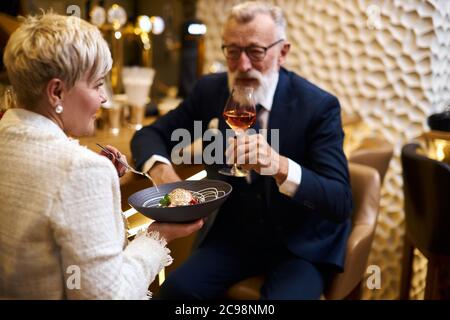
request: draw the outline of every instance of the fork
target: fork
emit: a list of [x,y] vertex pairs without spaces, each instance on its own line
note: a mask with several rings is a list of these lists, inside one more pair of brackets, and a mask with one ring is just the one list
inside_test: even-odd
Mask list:
[[144,176],[151,180],[152,182],[155,186],[156,188],[156,184],[153,181],[153,180],[148,173],[139,171],[135,169],[119,158],[118,158],[110,151],[98,143],[95,144],[102,149],[102,150],[108,154],[113,156],[115,159],[129,170],[134,173],[140,175]]

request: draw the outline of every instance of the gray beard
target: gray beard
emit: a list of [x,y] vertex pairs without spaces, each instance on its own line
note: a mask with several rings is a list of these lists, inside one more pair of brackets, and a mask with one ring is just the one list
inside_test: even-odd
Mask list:
[[[268,95],[270,92],[270,88],[275,85],[277,80],[279,71],[277,67],[275,66],[266,73],[268,74],[262,75],[259,71],[253,70],[246,74],[258,79],[259,83],[258,87],[254,91],[254,95],[256,103],[264,105],[264,102],[267,101]],[[239,72],[230,73],[232,72],[228,71],[228,86],[230,93],[233,86],[238,73]]]

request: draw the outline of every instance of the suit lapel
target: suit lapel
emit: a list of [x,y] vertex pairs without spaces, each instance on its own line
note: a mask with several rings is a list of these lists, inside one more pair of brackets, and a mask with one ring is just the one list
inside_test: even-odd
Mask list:
[[269,143],[271,143],[270,138],[271,135],[270,130],[275,129],[279,129],[279,150],[276,150],[282,153],[283,147],[288,140],[289,134],[289,130],[291,127],[293,120],[293,110],[297,99],[292,94],[287,71],[282,68],[280,71],[278,84],[275,92],[272,106],[269,118],[268,129],[269,129],[268,136]]
[[[271,129],[278,129],[279,137],[279,145],[276,151],[282,155],[285,148],[284,147],[289,140],[290,129],[293,124],[294,118],[294,112],[293,112],[296,101],[295,97],[292,93],[288,74],[285,69],[281,68],[280,70],[279,79],[275,93],[271,110],[269,117],[268,130],[268,142],[275,148],[274,144],[271,140]],[[272,188],[276,188],[273,178],[265,177],[265,190],[267,207],[270,207]]]

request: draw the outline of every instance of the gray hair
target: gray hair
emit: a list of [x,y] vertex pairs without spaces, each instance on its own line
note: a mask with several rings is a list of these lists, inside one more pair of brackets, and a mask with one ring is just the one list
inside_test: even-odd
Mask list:
[[89,81],[107,74],[113,65],[110,51],[98,28],[77,17],[59,15],[52,12],[48,12],[37,16],[30,16],[25,19],[20,26],[11,36],[6,46],[3,59],[17,102],[23,107],[30,108],[42,97],[47,84],[51,79],[56,78],[62,79],[70,90],[78,80],[87,75]]
[[265,14],[271,16],[274,21],[276,26],[276,30],[278,38],[286,39],[286,21],[282,9],[279,7],[266,2],[254,1],[249,1],[234,6],[231,10],[226,22],[233,20],[233,19],[240,23],[247,23],[253,20],[257,14]]

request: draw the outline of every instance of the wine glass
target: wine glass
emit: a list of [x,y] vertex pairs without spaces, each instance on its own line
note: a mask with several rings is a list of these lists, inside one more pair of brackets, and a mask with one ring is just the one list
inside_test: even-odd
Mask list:
[[[256,120],[256,103],[254,95],[254,90],[252,87],[244,86],[234,86],[223,111],[223,117],[231,129],[233,129],[237,136],[244,134],[246,130],[254,124]],[[248,175],[249,171],[239,167],[235,162],[232,167],[226,167],[219,170],[219,173],[230,176],[239,177],[244,177]]]

